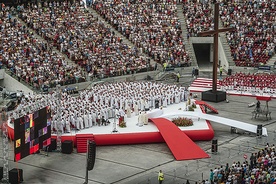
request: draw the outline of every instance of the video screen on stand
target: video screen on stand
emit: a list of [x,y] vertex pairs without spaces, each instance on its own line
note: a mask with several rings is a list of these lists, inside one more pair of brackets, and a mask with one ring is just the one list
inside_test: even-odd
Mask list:
[[19,118],[15,120],[14,121],[14,161],[18,161],[25,157],[26,157],[31,154],[35,153],[41,149],[45,148],[51,144],[51,111],[49,106],[46,107],[32,113]]

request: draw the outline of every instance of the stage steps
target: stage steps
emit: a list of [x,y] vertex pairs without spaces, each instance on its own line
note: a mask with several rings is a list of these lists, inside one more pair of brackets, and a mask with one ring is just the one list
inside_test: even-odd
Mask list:
[[87,140],[91,140],[94,141],[94,135],[92,134],[76,134],[76,142],[77,152],[80,153],[86,153],[87,151]]
[[201,110],[202,108],[203,113],[207,113],[207,109],[208,109],[212,112],[218,114],[218,110],[214,108],[214,107],[203,101],[200,101],[198,100],[194,102],[199,105],[200,105]]

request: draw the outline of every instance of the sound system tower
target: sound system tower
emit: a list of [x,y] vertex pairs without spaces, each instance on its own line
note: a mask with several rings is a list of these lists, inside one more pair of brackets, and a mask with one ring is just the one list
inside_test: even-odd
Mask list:
[[62,150],[62,153],[69,154],[71,154],[73,151],[73,141],[69,140],[65,140],[67,141],[62,142],[62,148],[61,146]]
[[211,149],[212,153],[217,153],[218,149],[218,147],[217,140],[215,139],[213,140],[212,141],[212,148]]
[[0,182],[2,180],[3,176],[3,167],[0,167]]
[[20,169],[13,168],[13,169],[9,171],[9,183],[12,184],[18,184],[22,182],[23,182],[23,171],[24,170]]
[[257,125],[257,136],[262,136],[262,125]]
[[88,144],[88,156],[87,163],[88,161],[87,166],[87,168],[90,172],[94,167],[96,155],[96,143],[93,141],[89,141]]

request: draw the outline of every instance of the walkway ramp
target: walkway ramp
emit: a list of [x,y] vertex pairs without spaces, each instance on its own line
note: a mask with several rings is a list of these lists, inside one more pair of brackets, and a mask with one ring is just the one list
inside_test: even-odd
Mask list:
[[205,158],[209,158],[209,155],[204,151],[197,145],[183,132],[173,123],[169,120],[165,118],[151,118],[150,120],[156,125],[169,148],[174,156],[176,160],[188,160]]
[[[206,114],[199,112],[187,111],[183,111],[178,113],[167,114],[160,117],[171,119],[171,118],[180,117],[192,116],[200,118],[214,122],[226,125],[230,127],[234,127],[240,129],[250,132],[255,133],[257,133],[257,125],[255,125],[239,121],[222,117],[217,116],[208,114]],[[267,129],[263,127],[262,130],[262,134],[263,136],[267,136]]]

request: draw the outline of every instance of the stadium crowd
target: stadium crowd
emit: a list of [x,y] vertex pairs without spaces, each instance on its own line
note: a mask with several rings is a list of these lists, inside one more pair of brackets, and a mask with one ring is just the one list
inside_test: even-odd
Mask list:
[[[190,66],[190,61],[181,36],[182,31],[177,15],[176,1],[164,0],[155,0],[154,2],[146,0],[116,1],[98,1],[90,2],[91,6],[113,26],[135,44],[135,47],[131,47],[123,42],[105,23],[93,16],[91,11],[85,8],[81,0],[69,5],[68,1],[61,2],[45,3],[42,9],[33,3],[33,5],[19,8],[19,17],[26,22],[27,27],[18,20],[13,17],[8,7],[3,7],[1,14],[1,38],[2,42],[0,60],[5,65],[17,76],[19,80],[24,80],[38,89],[44,84],[53,87],[58,83],[67,84],[78,82],[80,78],[85,79],[81,68],[88,72],[90,76],[99,77],[114,76],[156,69],[150,64],[149,58],[142,56],[143,51],[158,62],[164,63],[168,66]],[[257,66],[261,63],[265,64],[275,53],[275,2],[269,0],[265,2],[258,0],[252,2],[220,3],[220,16],[224,27],[233,26],[237,28],[236,32],[226,33],[229,42],[234,60],[238,66]],[[187,27],[190,36],[197,36],[198,32],[211,29],[213,25],[212,1],[184,1],[184,14],[187,19]],[[67,63],[64,57],[53,51],[52,46],[64,53],[81,67],[72,66]],[[36,38],[34,33],[40,34],[46,41]],[[26,27],[33,28],[33,32]]]
[[149,64],[148,58],[142,56],[138,49],[125,44],[120,37],[116,36],[114,32],[106,25],[96,17],[81,4],[77,1],[71,5],[65,1],[58,3],[60,2],[46,4],[42,9],[37,6],[30,6],[22,11],[21,18],[25,21],[28,26],[35,30],[36,33],[40,35],[55,46],[62,52],[66,54],[70,59],[74,61],[88,72],[92,76],[98,77],[115,76],[153,69]]
[[245,1],[237,3],[225,3],[221,6],[220,13],[222,22],[225,27],[234,26],[237,30],[234,32],[227,33],[227,37],[235,63],[239,66],[246,66],[255,67],[266,63],[275,53],[276,49],[275,45],[276,41],[275,32],[276,34],[276,26],[275,24],[276,20],[275,1],[271,0],[265,1],[258,0],[254,1]]
[[267,142],[266,148],[261,149],[257,152],[252,152],[252,154],[242,162],[238,161],[233,161],[233,163],[229,165],[228,163],[224,166],[218,167],[213,168],[215,169],[210,169],[210,173],[209,178],[199,183],[206,184],[223,184],[221,183],[228,184],[276,184],[276,165],[275,144],[270,146]]
[[211,1],[207,1],[199,2],[195,1],[192,1],[188,2],[184,2],[183,5],[183,12],[186,19],[187,29],[188,33],[188,37],[194,37],[198,36],[198,32],[205,31],[209,30],[214,27],[213,18],[214,17],[213,12]]
[[[230,2],[227,1],[220,4],[220,16],[221,24],[225,27],[233,26],[238,30],[232,32],[226,33],[228,42],[231,48],[231,52],[236,65],[241,66],[255,67],[261,65],[266,64],[269,59],[275,54],[276,50],[275,44],[276,42],[275,34],[276,30],[275,19],[275,1],[271,0],[264,1],[260,0],[250,1],[242,1],[237,0]],[[187,29],[189,36],[197,36],[198,32],[204,31],[212,29],[214,24],[213,19],[214,14],[213,12],[212,5],[213,1],[209,0],[204,1],[198,1],[184,2],[183,7],[183,11],[186,18]]]
[[177,12],[176,1],[168,0],[140,0],[120,1],[122,0],[110,1],[99,0],[93,2],[93,8],[120,32],[136,45],[140,50],[148,54],[153,59],[161,64],[166,62],[169,65],[177,67],[178,66],[190,66],[190,61],[188,53],[185,50],[185,46],[181,34],[181,26],[177,16]]
[[43,84],[48,85],[52,85],[68,83],[74,83],[76,79],[82,77],[80,70],[76,67],[67,64],[64,58],[60,55],[53,51],[47,42],[36,38],[32,31],[31,31],[23,24],[16,18],[12,16],[11,12],[9,7],[2,7],[2,11],[0,13],[0,39],[1,43],[0,48],[0,62],[4,65],[8,67],[13,74],[17,77],[19,81],[23,80],[36,88],[40,88]]

